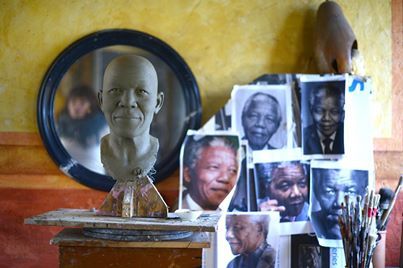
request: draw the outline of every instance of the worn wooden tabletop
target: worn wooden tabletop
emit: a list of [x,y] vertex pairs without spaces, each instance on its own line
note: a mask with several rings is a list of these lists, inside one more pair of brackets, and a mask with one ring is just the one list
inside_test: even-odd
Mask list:
[[25,224],[41,225],[48,226],[78,227],[89,228],[103,228],[118,229],[141,230],[172,231],[205,232],[216,232],[217,228],[217,223],[221,214],[215,212],[209,213],[203,213],[198,219],[191,221],[182,220],[173,213],[169,213],[168,218],[127,218],[96,215],[95,211],[79,209],[60,209],[48,212],[25,219]]

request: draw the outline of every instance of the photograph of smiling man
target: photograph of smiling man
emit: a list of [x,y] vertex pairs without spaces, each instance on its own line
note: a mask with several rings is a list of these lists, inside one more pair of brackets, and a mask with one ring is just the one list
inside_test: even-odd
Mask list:
[[[345,99],[345,80],[344,76],[328,77],[329,78],[319,77],[319,81],[312,77],[306,76],[302,80],[301,85],[302,106],[303,140],[303,150],[305,155],[331,155],[344,154],[344,121],[345,113],[344,109]],[[304,81],[305,78],[309,79]]]
[[240,163],[240,155],[239,153],[240,143],[238,135],[201,134],[194,134],[187,136],[182,148],[181,167],[181,186],[179,208],[195,210],[217,210],[218,207],[231,191],[236,184],[239,175]]
[[247,85],[245,86],[235,86],[232,92],[233,107],[232,114],[232,125],[235,130],[239,132],[242,139],[248,141],[250,151],[267,150],[285,148],[292,143],[292,136],[288,135],[287,129],[292,124],[291,105],[291,90],[289,85]]

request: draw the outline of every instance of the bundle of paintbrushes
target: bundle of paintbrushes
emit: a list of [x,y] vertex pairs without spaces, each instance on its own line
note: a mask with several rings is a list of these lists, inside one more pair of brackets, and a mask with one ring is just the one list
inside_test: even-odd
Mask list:
[[339,217],[339,223],[342,236],[346,263],[346,267],[353,268],[365,268],[369,267],[374,249],[375,249],[378,235],[378,231],[376,227],[376,221],[377,207],[381,196],[377,194],[372,190],[366,193],[363,206],[361,206],[361,195],[351,199],[347,194],[345,197],[345,201],[342,205],[342,213]]
[[381,198],[381,194],[376,194],[373,190],[369,190],[368,189],[362,204],[362,200],[361,196],[350,197],[349,195],[345,195],[344,202],[341,204],[342,212],[339,216],[339,224],[342,237],[346,263],[346,267],[353,268],[366,268],[370,266],[371,260],[376,246],[380,239],[379,231],[385,230],[387,222],[401,188],[403,187],[403,178],[401,177],[392,199],[392,200],[386,209],[382,204],[378,207]]

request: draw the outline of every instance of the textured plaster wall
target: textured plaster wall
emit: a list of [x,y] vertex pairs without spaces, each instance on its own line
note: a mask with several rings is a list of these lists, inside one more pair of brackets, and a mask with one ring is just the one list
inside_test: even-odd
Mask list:
[[[302,72],[316,72],[312,60],[312,32],[316,10],[321,1],[317,0],[249,1],[164,1],[158,0],[142,1],[68,1],[48,0],[38,1],[0,0],[0,132],[37,132],[36,117],[36,99],[42,78],[54,58],[67,46],[79,38],[92,32],[108,28],[126,28],[140,30],[156,36],[169,44],[183,56],[193,71],[200,87],[203,105],[203,117],[204,121],[223,105],[229,96],[233,85],[247,83],[263,73]],[[366,62],[367,74],[373,77],[375,86],[374,103],[375,137],[389,137],[391,132],[391,1],[368,0],[338,1],[356,34],[360,49]]]

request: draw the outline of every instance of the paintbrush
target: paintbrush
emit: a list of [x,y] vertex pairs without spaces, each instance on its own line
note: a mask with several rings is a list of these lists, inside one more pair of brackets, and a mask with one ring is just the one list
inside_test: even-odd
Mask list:
[[359,194],[356,198],[355,216],[355,220],[354,239],[355,254],[354,263],[354,267],[358,267],[360,254],[360,239],[361,219],[361,215],[362,217],[361,210],[362,212],[361,203],[362,198]]
[[367,257],[365,263],[364,262],[365,268],[369,268],[371,262],[372,256],[376,246],[377,235],[373,233],[370,233],[368,240],[369,247],[366,253]]
[[394,194],[393,190],[389,188],[382,188],[379,190],[380,198],[377,215],[377,227],[380,231],[382,222],[381,220],[383,213],[387,211],[390,205],[393,198]]
[[399,181],[399,182],[395,190],[393,198],[387,210],[382,214],[381,221],[381,230],[385,230],[386,228],[387,223],[388,219],[396,201],[400,191],[403,186],[403,175],[401,175]]

